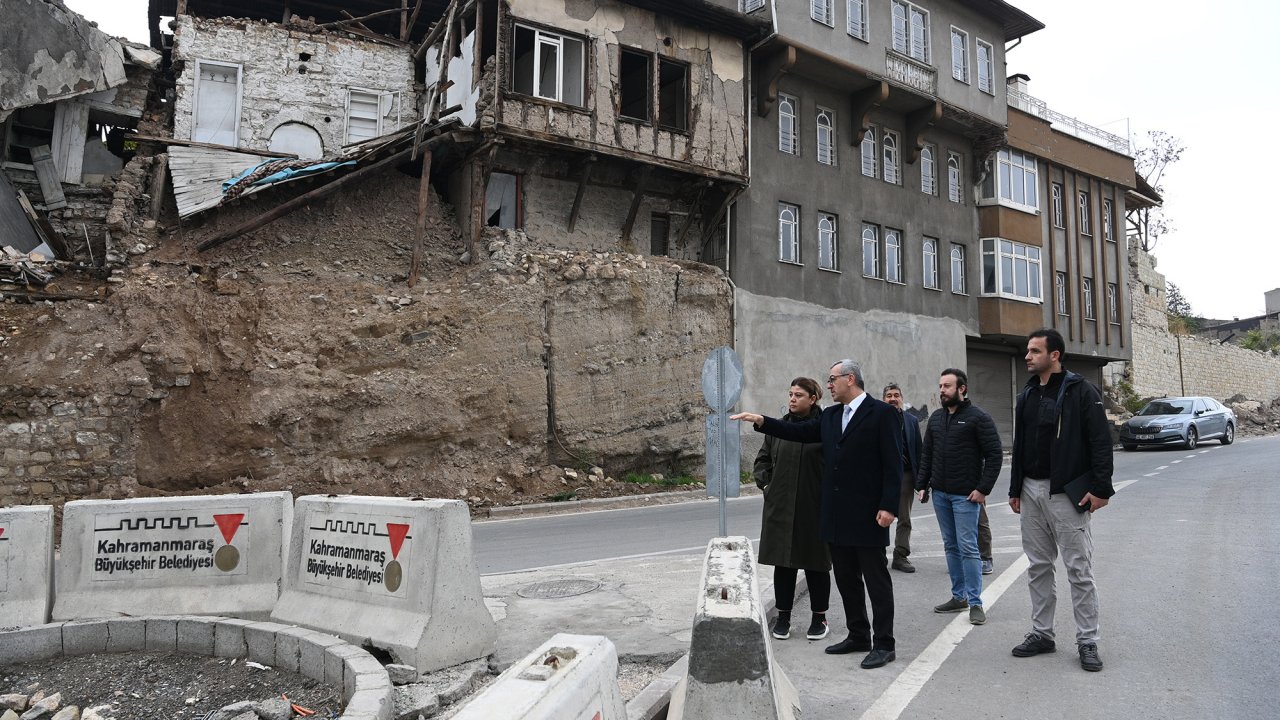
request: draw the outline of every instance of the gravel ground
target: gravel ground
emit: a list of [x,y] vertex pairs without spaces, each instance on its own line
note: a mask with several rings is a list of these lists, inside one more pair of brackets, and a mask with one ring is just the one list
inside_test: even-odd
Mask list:
[[64,705],[76,705],[82,708],[109,705],[113,711],[103,714],[121,720],[196,720],[228,704],[246,700],[260,701],[286,694],[293,703],[317,711],[316,719],[337,717],[343,705],[338,693],[323,684],[296,674],[269,669],[263,670],[246,665],[246,661],[168,653],[117,653],[62,658],[0,667],[0,694],[13,693],[31,694],[36,689],[62,693]]

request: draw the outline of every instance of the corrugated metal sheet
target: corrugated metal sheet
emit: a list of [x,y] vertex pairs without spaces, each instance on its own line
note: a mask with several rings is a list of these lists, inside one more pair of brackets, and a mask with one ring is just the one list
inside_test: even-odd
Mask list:
[[[231,151],[173,145],[168,147],[169,168],[180,217],[186,217],[219,204],[223,198],[222,183],[227,180],[262,162],[264,157]],[[249,188],[245,194],[254,192],[261,188]]]

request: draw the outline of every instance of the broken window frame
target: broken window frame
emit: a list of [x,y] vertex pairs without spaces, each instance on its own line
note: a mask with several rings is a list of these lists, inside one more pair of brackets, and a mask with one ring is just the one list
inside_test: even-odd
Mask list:
[[[344,114],[345,118],[344,141],[346,145],[356,144],[372,138],[380,136],[399,128],[402,122],[401,111],[401,91],[389,91],[353,86],[347,86],[346,106]],[[352,106],[353,92],[375,98],[377,109],[375,115],[375,121],[374,135],[367,137],[353,138],[351,134],[352,126]],[[387,128],[386,122],[393,114],[396,118],[394,128]]]
[[[34,172],[34,164],[9,159],[11,146],[21,147],[30,156],[31,149],[42,144],[47,145],[52,149],[55,135],[54,130],[57,112],[53,103],[16,108],[4,122],[0,124],[0,167],[6,167],[26,169]],[[47,129],[32,125],[23,125],[23,129],[40,133],[48,136],[48,140],[42,143],[38,142],[34,145],[16,144],[14,139],[17,132],[13,126],[19,122],[19,116],[35,112],[42,112],[47,108],[49,117],[49,125]]]
[[[657,123],[659,128],[673,132],[688,134],[690,130],[691,88],[691,63],[664,56],[659,55],[657,59],[656,87],[657,97]],[[681,106],[679,110],[667,110],[669,103],[663,102],[665,85],[664,76],[664,70],[669,67],[678,69],[682,73]],[[668,111],[678,116],[671,119],[679,122],[668,122]]]
[[[510,89],[513,93],[543,101],[560,103],[569,107],[582,109],[586,108],[588,63],[587,38],[569,33],[545,28],[523,21],[513,22],[512,36]],[[578,54],[577,101],[566,98],[566,41],[575,44]],[[540,66],[544,47],[556,47],[555,64],[555,87],[551,95],[544,92],[543,79],[537,70]],[[519,36],[522,31],[531,32],[533,42],[531,63],[529,68],[530,76],[525,83],[518,76],[520,55],[518,49]]]
[[236,71],[236,88],[234,108],[233,141],[229,143],[218,143],[238,148],[240,137],[240,123],[243,112],[243,90],[244,72],[242,64],[230,62],[205,59],[197,59],[196,64],[193,89],[190,133],[192,141],[205,142],[212,142],[211,139],[197,137],[197,126],[200,115],[200,92],[202,67],[207,65],[215,67],[232,68]]
[[[646,124],[651,124],[654,114],[654,53],[637,48],[629,47],[621,47],[619,55],[619,76],[618,117],[624,120]],[[644,91],[644,117],[626,114],[625,110],[627,106],[625,80],[623,60],[626,56],[643,57],[645,64]]]

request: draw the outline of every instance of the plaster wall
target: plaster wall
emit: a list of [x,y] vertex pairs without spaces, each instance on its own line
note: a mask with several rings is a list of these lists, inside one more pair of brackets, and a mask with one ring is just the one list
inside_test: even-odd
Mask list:
[[[533,98],[511,92],[511,34],[509,24],[499,30],[505,40],[503,78],[504,93],[498,121],[503,125],[569,140],[574,145],[607,151],[611,149],[660,158],[674,163],[695,165],[713,173],[747,176],[744,48],[739,40],[696,28],[614,0],[510,0],[508,15],[516,21],[527,21],[586,38],[585,98],[583,108]],[[623,46],[689,64],[689,116],[687,133],[659,128],[656,122],[639,122],[619,119],[620,91],[618,79],[620,50]]]
[[300,122],[319,133],[326,157],[335,155],[347,141],[347,104],[350,89],[382,93],[400,92],[398,120],[395,111],[385,120],[384,133],[416,122],[418,115],[418,101],[414,85],[414,65],[411,49],[353,39],[340,33],[306,32],[271,23],[229,18],[209,19],[182,15],[176,19],[174,58],[181,66],[175,88],[174,138],[191,140],[192,134],[197,61],[203,60],[240,65],[242,86],[238,146],[266,150],[273,131],[286,122]]

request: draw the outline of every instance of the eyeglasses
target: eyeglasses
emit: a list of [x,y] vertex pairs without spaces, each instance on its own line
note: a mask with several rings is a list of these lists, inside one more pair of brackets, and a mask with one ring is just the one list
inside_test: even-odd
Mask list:
[[829,376],[827,380],[827,384],[833,384],[837,378],[846,377],[852,375],[852,373],[844,373],[842,374]]

